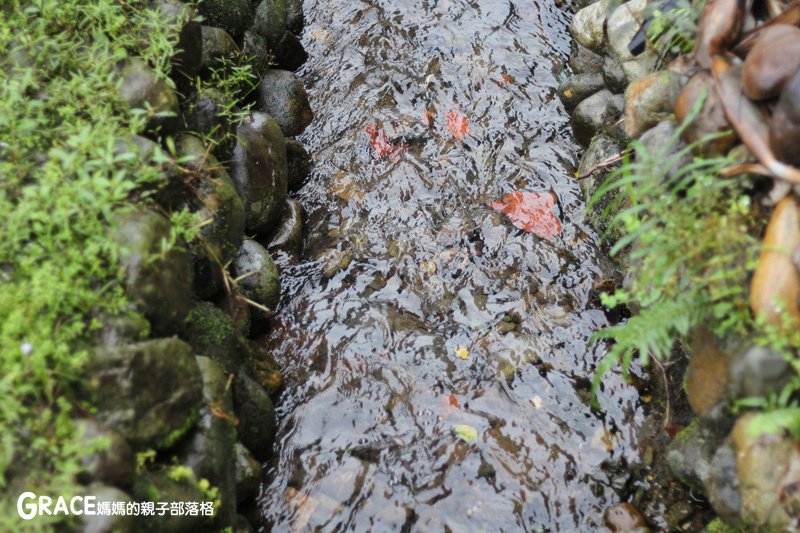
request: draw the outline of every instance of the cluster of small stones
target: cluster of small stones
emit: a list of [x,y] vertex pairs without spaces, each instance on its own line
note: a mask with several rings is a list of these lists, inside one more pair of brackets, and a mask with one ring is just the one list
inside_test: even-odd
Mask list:
[[[300,134],[314,117],[301,81],[293,73],[307,58],[297,35],[303,30],[302,0],[206,0],[200,5],[201,25],[191,7],[177,0],[160,0],[154,3],[164,16],[192,20],[183,26],[171,75],[178,89],[173,92],[144,62],[133,60],[120,67],[122,97],[132,107],[152,110],[146,134],[118,144],[119,151],[150,159],[167,137],[173,138],[178,160],[164,167],[163,182],[153,196],[156,200],[118,218],[113,237],[122,245],[121,266],[134,313],[124,317],[105,317],[90,364],[90,393],[98,411],[76,423],[87,446],[101,438],[110,446],[85,456],[79,481],[100,500],[119,502],[215,502],[215,516],[97,516],[85,518],[84,528],[89,531],[176,530],[216,530],[251,531],[263,462],[271,456],[276,425],[272,399],[283,383],[278,365],[261,349],[267,315],[280,303],[280,276],[270,253],[301,253],[303,208],[287,194],[301,187],[310,169],[310,157],[301,144],[290,137]],[[252,110],[234,129],[222,111],[232,106],[224,93],[194,83],[225,64],[225,58],[235,63],[248,62],[260,80]],[[187,207],[205,222],[195,243],[163,247],[173,240],[168,214]]]
[[[760,433],[753,425],[753,414],[735,415],[732,408],[737,399],[767,395],[782,388],[792,371],[785,357],[769,348],[751,345],[744,339],[718,339],[711,333],[700,328],[694,332],[685,379],[685,392],[696,418],[675,437],[666,451],[667,461],[674,474],[697,494],[703,495],[723,522],[750,530],[783,531],[793,527],[800,511],[800,448],[795,440],[784,436]],[[602,164],[620,153],[631,139],[638,139],[646,148],[672,154],[686,147],[685,140],[675,141],[676,112],[686,106],[680,101],[692,95],[692,86],[686,77],[666,69],[656,71],[656,55],[649,50],[634,58],[627,46],[642,22],[646,0],[632,0],[612,9],[612,0],[601,0],[580,7],[569,26],[574,40],[570,61],[572,75],[559,87],[559,96],[571,115],[575,138],[586,147],[578,170],[585,196],[590,197],[612,169]],[[778,293],[794,303],[800,287],[800,278],[791,260],[774,249],[794,249],[800,242],[800,207],[791,195],[780,202],[772,215],[765,239],[765,247],[751,290],[751,306],[757,315],[765,312],[768,320],[779,320],[778,313],[768,313]],[[605,516],[608,527],[616,532],[644,527],[645,522],[635,509],[623,503],[610,509]],[[706,104],[698,122],[717,132],[730,128],[720,110]],[[718,145],[703,148],[727,152],[733,144],[729,138],[721,138]],[[789,311],[797,315],[795,305]]]

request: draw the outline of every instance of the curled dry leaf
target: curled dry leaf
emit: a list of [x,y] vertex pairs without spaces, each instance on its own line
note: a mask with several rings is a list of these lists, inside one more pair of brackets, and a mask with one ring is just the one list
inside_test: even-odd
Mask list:
[[558,219],[552,211],[555,204],[555,197],[553,193],[533,192],[523,192],[517,191],[507,195],[501,200],[490,202],[489,207],[505,215],[517,227],[544,239],[552,239],[560,233],[561,227]]
[[694,52],[696,61],[704,68],[710,68],[713,57],[728,50],[731,45],[736,41],[740,33],[746,11],[745,6],[748,0],[708,0],[705,5],[698,24],[698,30]]

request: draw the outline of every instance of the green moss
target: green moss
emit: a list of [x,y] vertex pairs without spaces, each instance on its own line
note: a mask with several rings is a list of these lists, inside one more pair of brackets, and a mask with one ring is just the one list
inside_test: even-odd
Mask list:
[[721,519],[717,518],[707,524],[706,529],[706,533],[742,533],[743,530],[732,526],[724,522]]
[[198,408],[191,415],[187,417],[183,425],[169,434],[155,447],[159,449],[168,449],[175,445],[175,444],[193,428],[199,417],[200,412]]

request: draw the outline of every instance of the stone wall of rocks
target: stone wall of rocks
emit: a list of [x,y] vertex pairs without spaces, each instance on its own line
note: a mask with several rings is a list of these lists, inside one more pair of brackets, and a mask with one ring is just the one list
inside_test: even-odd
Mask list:
[[[123,98],[133,108],[150,109],[147,134],[118,144],[118,154],[156,161],[163,169],[163,179],[136,211],[118,217],[114,238],[124,247],[121,259],[128,294],[136,312],[129,317],[102,317],[86,392],[98,410],[77,423],[87,447],[102,437],[109,447],[85,455],[80,482],[100,500],[131,502],[216,502],[216,514],[212,520],[202,516],[169,517],[89,516],[83,526],[89,531],[172,530],[251,530],[253,502],[261,480],[261,464],[271,455],[276,426],[272,399],[283,383],[279,369],[253,339],[263,334],[266,315],[279,304],[281,280],[271,253],[299,254],[302,240],[303,207],[287,195],[301,186],[310,169],[310,157],[301,144],[290,137],[300,134],[314,117],[301,81],[293,72],[307,59],[298,36],[303,28],[302,0],[205,0],[199,9],[204,23],[187,22],[181,30],[178,55],[173,60],[172,76],[179,90],[173,91],[141,60],[120,65]],[[223,111],[236,105],[229,95],[194,80],[208,80],[213,70],[227,64],[250,64],[261,82],[252,96],[253,108],[235,129]],[[189,245],[173,234],[168,216],[187,207],[204,221],[199,237]],[[153,3],[167,17],[186,16],[192,8],[177,0],[160,0]],[[178,159],[164,158],[167,137],[173,138]],[[207,139],[218,141],[212,151]]]
[[[752,414],[737,417],[732,408],[736,400],[782,389],[791,371],[785,358],[768,348],[749,344],[744,338],[721,342],[706,330],[695,331],[684,384],[688,401],[695,415],[694,421],[674,438],[665,453],[672,472],[698,494],[704,496],[721,519],[728,523],[751,530],[772,531],[789,530],[800,515],[800,448],[795,440],[756,431]],[[570,112],[576,139],[587,147],[578,170],[585,195],[589,198],[614,167],[603,164],[622,152],[630,139],[637,139],[647,148],[671,146],[666,153],[674,153],[686,146],[683,141],[673,142],[677,116],[681,120],[696,99],[703,82],[703,71],[690,79],[666,68],[656,71],[656,58],[652,50],[633,57],[627,46],[642,21],[646,0],[631,0],[611,10],[611,0],[601,0],[582,6],[575,14],[570,27],[574,42],[569,64],[573,74],[558,88],[562,102]],[[710,132],[729,129],[722,111],[711,102],[700,111],[707,131],[685,132],[697,139]],[[797,203],[787,196],[790,206],[779,205],[773,217],[789,217],[796,228],[799,213]],[[719,138],[708,149],[718,153],[731,149],[733,136]]]

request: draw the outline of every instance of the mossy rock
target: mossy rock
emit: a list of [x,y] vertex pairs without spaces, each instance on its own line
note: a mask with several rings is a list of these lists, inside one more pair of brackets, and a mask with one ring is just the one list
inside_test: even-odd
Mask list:
[[270,457],[277,428],[277,424],[273,404],[266,391],[252,378],[244,374],[239,374],[235,380],[234,391],[234,403],[236,414],[239,419],[238,434],[240,440],[257,459],[262,461]]
[[279,273],[270,254],[265,248],[255,241],[246,238],[236,257],[233,265],[236,276],[240,278],[238,285],[242,293],[248,298],[272,310],[277,307],[280,297],[280,278]]
[[191,306],[192,281],[193,277],[191,260],[184,243],[179,240],[175,245],[165,249],[163,245],[171,241],[171,224],[165,217],[152,211],[138,210],[119,215],[114,230],[114,239],[121,247],[120,260],[126,292],[150,322],[153,330],[158,334],[173,334],[180,331]]
[[232,259],[241,245],[245,228],[245,215],[243,203],[228,173],[215,157],[207,152],[201,140],[195,136],[184,134],[177,137],[177,148],[180,156],[192,158],[183,164],[193,172],[188,176],[186,206],[199,213],[202,220],[211,222],[201,227],[200,234],[204,243],[212,247],[213,252],[217,253],[216,261],[220,267]]
[[245,350],[244,342],[234,329],[229,316],[221,309],[209,302],[200,302],[192,310],[187,319],[184,337],[191,346],[196,354],[209,357],[230,372],[236,371]]
[[[136,501],[143,502],[166,502],[170,504],[174,502],[204,502],[209,501],[207,496],[200,487],[198,482],[187,468],[189,475],[184,474],[181,466],[175,466],[158,471],[152,472],[146,471],[138,474],[132,487],[131,494]],[[136,531],[179,532],[194,530],[202,531],[211,526],[212,517],[199,515],[195,516],[171,516],[168,511],[164,516],[142,516],[136,517]]]
[[93,372],[90,388],[94,394],[98,408],[97,419],[105,425],[118,433],[136,449],[155,448],[168,448],[180,439],[195,423],[202,400],[201,375],[190,346],[177,338],[162,338],[119,347],[102,347],[95,350],[89,365]]
[[159,130],[163,133],[169,133],[177,129],[179,111],[177,95],[164,80],[159,78],[155,71],[149,67],[145,61],[137,58],[126,60],[119,69],[119,74],[122,80],[119,86],[119,95],[123,103],[131,109],[144,109],[148,114],[148,129],[153,130]]
[[246,360],[245,365],[251,376],[263,387],[270,396],[274,397],[280,391],[283,386],[283,376],[279,365],[272,356],[267,347],[267,339],[257,339],[248,343],[249,347],[249,352]]
[[204,18],[204,23],[213,26],[217,26],[224,29],[234,37],[240,37],[253,19],[253,12],[251,7],[250,0],[203,0],[198,7],[200,13]]
[[196,479],[205,479],[218,489],[220,504],[214,523],[220,529],[232,523],[235,515],[236,499],[234,473],[236,466],[235,454],[236,432],[233,411],[232,393],[228,385],[228,372],[210,358],[198,356],[197,361],[203,380],[203,397],[205,405],[201,412],[198,424],[182,442],[177,452],[180,463],[192,469]]

